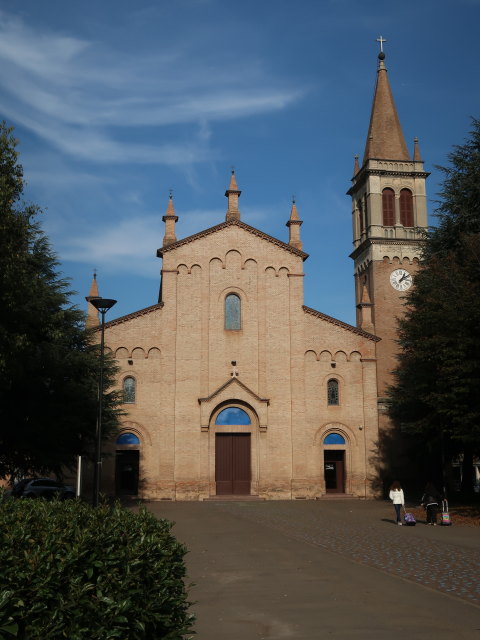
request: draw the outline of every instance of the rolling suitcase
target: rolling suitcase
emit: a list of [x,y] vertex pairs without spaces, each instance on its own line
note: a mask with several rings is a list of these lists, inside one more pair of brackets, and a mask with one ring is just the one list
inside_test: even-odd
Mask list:
[[407,526],[415,526],[416,524],[416,520],[413,514],[409,512],[406,512],[404,508],[404,524]]

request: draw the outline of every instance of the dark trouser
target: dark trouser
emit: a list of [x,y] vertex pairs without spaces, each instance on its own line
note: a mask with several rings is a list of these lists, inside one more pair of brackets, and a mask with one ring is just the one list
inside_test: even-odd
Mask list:
[[426,509],[427,523],[432,524],[436,524],[437,522],[437,516],[438,506],[436,503],[432,504],[427,505]]
[[392,505],[394,506],[396,514],[396,523],[401,522],[401,504],[396,504]]

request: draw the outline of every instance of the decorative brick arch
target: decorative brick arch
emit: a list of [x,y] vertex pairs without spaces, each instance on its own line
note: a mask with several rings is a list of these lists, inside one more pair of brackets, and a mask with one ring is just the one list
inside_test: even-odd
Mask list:
[[330,422],[319,427],[315,433],[313,443],[315,447],[323,447],[324,438],[331,433],[338,433],[344,437],[345,441],[345,445],[338,445],[341,446],[357,445],[357,440],[355,434],[352,428],[340,422]]
[[132,421],[127,420],[121,423],[119,430],[117,435],[116,433],[116,438],[124,433],[132,433],[138,437],[140,441],[141,445],[139,446],[146,445],[144,444],[151,446],[152,444],[151,437],[149,431],[144,426]]

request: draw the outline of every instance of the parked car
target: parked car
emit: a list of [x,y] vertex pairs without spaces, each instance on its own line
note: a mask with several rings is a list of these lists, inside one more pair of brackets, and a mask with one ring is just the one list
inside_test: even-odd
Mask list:
[[15,484],[11,491],[11,496],[18,498],[34,498],[41,497],[49,499],[56,497],[63,499],[70,499],[75,498],[75,489],[71,486],[65,485],[62,483],[49,478],[24,478]]

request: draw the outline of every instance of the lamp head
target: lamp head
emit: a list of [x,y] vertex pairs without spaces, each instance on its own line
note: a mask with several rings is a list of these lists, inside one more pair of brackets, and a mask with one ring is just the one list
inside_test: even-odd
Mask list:
[[117,301],[113,299],[109,299],[100,297],[90,297],[89,301],[100,313],[104,314],[111,308],[115,305]]

